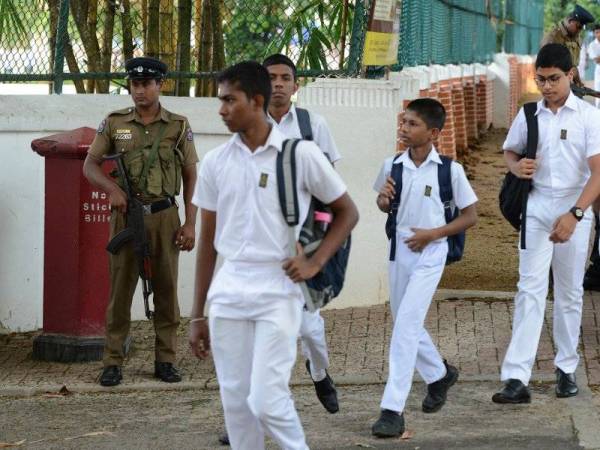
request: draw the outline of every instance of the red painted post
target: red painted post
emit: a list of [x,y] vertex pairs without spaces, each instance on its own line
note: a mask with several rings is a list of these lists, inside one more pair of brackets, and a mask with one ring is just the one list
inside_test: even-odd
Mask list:
[[35,338],[33,346],[34,359],[65,362],[99,360],[102,356],[104,336],[105,313],[109,296],[108,258],[105,247],[108,240],[110,211],[108,200],[105,194],[90,185],[83,175],[82,169],[87,150],[95,135],[95,129],[86,127],[34,140],[31,145],[33,150],[45,158],[45,208],[43,333]]

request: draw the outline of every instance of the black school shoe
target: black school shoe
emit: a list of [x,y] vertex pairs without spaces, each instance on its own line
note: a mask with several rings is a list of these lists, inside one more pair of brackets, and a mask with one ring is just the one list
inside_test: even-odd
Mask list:
[[100,385],[107,387],[115,386],[121,383],[122,378],[122,374],[121,367],[115,365],[105,366],[99,380]]
[[509,379],[502,390],[494,394],[492,398],[493,403],[508,404],[531,403],[531,396],[528,388],[518,379]]
[[230,443],[228,435],[226,431],[219,436],[218,440],[221,445],[226,446],[230,446]]
[[594,261],[588,268],[585,273],[584,277],[583,286],[585,290],[600,291],[600,261]]
[[446,360],[444,360],[444,364],[446,367],[447,372],[444,377],[437,381],[427,385],[427,394],[422,403],[422,411],[426,413],[433,413],[439,411],[446,402],[447,393],[450,388],[458,379],[459,374],[457,368],[448,364]]
[[575,373],[568,374],[557,368],[556,370],[557,382],[555,390],[557,398],[562,398],[571,397],[578,394],[578,388],[576,382]]
[[[313,381],[317,397],[321,403],[329,413],[333,414],[339,411],[339,406],[337,396],[337,392],[333,381],[326,371],[326,376],[323,380],[317,381]],[[306,367],[309,374],[311,374],[310,365],[310,361],[306,359]]]
[[181,376],[178,371],[173,365],[172,363],[166,362],[161,362],[155,361],[155,370],[154,375],[156,378],[160,378],[163,382],[171,383],[180,382],[181,380]]
[[373,435],[380,438],[389,438],[401,436],[405,430],[405,426],[403,414],[399,414],[394,411],[383,409],[378,420],[373,425],[371,430]]

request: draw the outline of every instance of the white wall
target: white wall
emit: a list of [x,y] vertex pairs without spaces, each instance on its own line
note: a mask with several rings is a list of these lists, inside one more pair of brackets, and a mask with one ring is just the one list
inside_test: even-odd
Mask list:
[[[130,106],[130,99],[126,96],[103,95],[21,96],[0,95],[0,150],[3,162],[0,166],[0,278],[0,332],[33,330],[42,327],[44,214],[44,159],[31,150],[30,144],[33,139],[84,126],[96,127],[109,111]],[[350,79],[319,79],[299,91],[298,103],[326,117],[343,158],[337,166],[359,208],[361,219],[353,235],[353,246],[344,292],[330,307],[361,306],[385,302],[387,298],[387,265],[384,226],[385,216],[376,209],[372,184],[384,159],[395,152],[397,115],[403,100],[417,98],[420,90],[444,75],[455,76],[459,66],[446,69],[438,66],[434,68],[420,67],[407,69],[400,73],[392,74],[389,81]],[[201,159],[209,150],[227,139],[229,134],[217,114],[218,104],[217,99],[163,97],[162,102],[169,110],[188,116],[194,133],[194,140]],[[190,315],[195,253],[183,253],[180,258],[179,295],[182,315]],[[138,291],[134,300],[133,319],[144,318],[141,295]],[[485,68],[479,68],[479,73],[485,73]],[[463,71],[474,69],[461,66]]]
[[[78,95],[74,96],[0,96],[0,145],[3,163],[0,167],[0,188],[3,194],[0,200],[0,307],[0,331],[24,331],[42,327],[44,210],[44,159],[31,150],[31,141],[37,138],[83,126],[96,127],[108,111],[129,106],[129,97],[104,95]],[[388,102],[386,107],[314,107],[330,121],[333,134],[343,155],[339,168],[362,213],[362,220],[354,236],[354,247],[344,295],[333,304],[340,307],[384,301],[385,271],[385,240],[383,230],[383,215],[375,212],[371,185],[383,159],[394,151],[396,114],[396,108]],[[218,103],[217,99],[165,98],[161,99],[167,108],[187,116],[191,123],[200,158],[210,149],[227,139],[229,134],[217,114]],[[189,315],[193,288],[194,254],[181,254],[179,289],[182,314]],[[133,318],[144,318],[141,297],[138,291],[134,301]]]

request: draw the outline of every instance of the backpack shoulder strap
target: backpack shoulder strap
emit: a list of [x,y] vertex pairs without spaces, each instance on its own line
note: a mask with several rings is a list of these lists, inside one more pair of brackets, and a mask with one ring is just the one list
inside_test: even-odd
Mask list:
[[312,141],[314,140],[311,123],[310,122],[310,116],[309,111],[303,108],[295,107],[297,117],[302,139]]
[[452,159],[446,156],[440,155],[440,157],[442,164],[438,165],[438,176],[439,192],[440,198],[444,207],[444,211],[446,223],[453,221],[453,216],[451,208],[451,203],[453,199],[453,193],[451,179],[451,171]]
[[298,139],[288,139],[283,142],[281,151],[277,153],[276,168],[276,172],[279,200],[283,216],[286,222],[290,226],[296,226],[299,222],[299,213],[296,178],[296,148],[300,140]]
[[395,182],[395,195],[391,205],[388,220],[390,227],[388,231],[390,240],[390,261],[394,261],[396,252],[396,233],[397,215],[400,204],[402,185],[403,164],[395,162],[402,156],[400,154],[393,158],[391,171],[390,175]]
[[537,110],[537,102],[530,102],[523,105],[527,126],[527,142],[526,157],[531,159],[535,158],[537,148],[538,140],[538,122],[537,117],[535,114]]

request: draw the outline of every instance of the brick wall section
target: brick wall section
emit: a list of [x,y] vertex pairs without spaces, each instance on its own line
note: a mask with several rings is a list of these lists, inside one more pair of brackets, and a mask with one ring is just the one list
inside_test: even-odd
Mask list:
[[511,123],[518,111],[518,102],[521,95],[521,76],[518,62],[517,58],[513,56],[508,58],[509,68],[509,97],[508,108],[509,120]]
[[476,85],[477,119],[477,127],[480,132],[486,132],[490,127],[492,122],[493,92],[493,84],[492,80],[488,80],[486,76],[481,75]]
[[468,146],[467,135],[467,125],[465,109],[464,94],[462,80],[463,79],[458,78],[453,79],[452,88],[452,106],[454,118],[456,149],[458,155],[462,154],[467,151]]
[[455,122],[454,111],[452,105],[452,87],[448,84],[441,87],[438,93],[438,99],[442,104],[446,110],[446,122],[444,128],[440,133],[438,149],[440,154],[448,156],[456,160],[456,145]]
[[477,121],[478,115],[477,111],[476,88],[474,77],[470,76],[471,77],[465,77],[463,86],[466,121],[466,132],[468,144],[471,145],[478,139],[478,132]]

